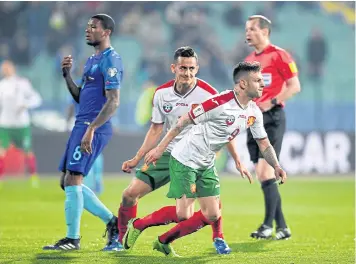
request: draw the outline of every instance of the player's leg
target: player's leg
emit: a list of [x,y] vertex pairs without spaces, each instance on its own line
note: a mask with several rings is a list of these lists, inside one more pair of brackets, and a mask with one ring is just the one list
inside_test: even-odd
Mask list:
[[14,141],[15,145],[23,150],[25,155],[25,167],[30,176],[30,179],[32,187],[37,188],[39,187],[39,179],[37,171],[37,162],[36,157],[33,151],[32,150],[32,135],[31,128],[32,127],[28,126],[27,127],[19,128],[14,131]]
[[5,160],[6,152],[10,145],[10,141],[9,132],[7,128],[0,128],[0,188],[1,188],[5,173]]
[[142,231],[151,226],[155,226],[167,224],[173,222],[177,222],[189,218],[194,212],[195,189],[192,189],[191,186],[195,186],[196,174],[196,170],[190,168],[180,163],[172,157],[170,160],[170,171],[171,179],[169,191],[167,197],[176,199],[176,206],[166,206],[141,219],[133,219],[130,224],[124,238],[124,245],[126,249],[131,248]]
[[104,162],[104,158],[103,154],[100,154],[97,158],[95,162],[93,167],[95,180],[95,193],[100,194],[103,192],[103,174]]
[[124,191],[122,197],[122,201],[118,210],[118,220],[119,236],[119,240],[122,244],[122,240],[127,230],[128,222],[131,219],[136,218],[137,212],[138,200],[149,193],[155,190],[168,183],[170,179],[169,172],[169,165],[170,153],[165,152],[160,159],[156,162],[156,166],[152,165],[146,166],[145,165],[140,169],[136,171],[136,176],[131,182],[128,187]]
[[[200,197],[216,196],[220,195],[220,184],[219,179],[216,168],[214,167],[204,171],[202,176],[197,183],[197,189],[199,192]],[[230,254],[231,250],[224,238],[222,226],[221,204],[221,200],[218,198],[219,204],[220,216],[217,220],[212,222],[211,226],[213,231],[213,244],[218,254]]]

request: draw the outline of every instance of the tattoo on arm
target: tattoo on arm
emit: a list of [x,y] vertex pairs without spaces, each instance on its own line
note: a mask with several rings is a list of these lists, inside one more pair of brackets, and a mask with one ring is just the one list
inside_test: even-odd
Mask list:
[[270,144],[262,153],[263,156],[269,165],[271,165],[274,169],[277,166],[279,166],[279,163],[274,149]]
[[188,119],[183,119],[185,120],[178,119],[178,120],[174,128],[173,128],[178,134],[182,132],[185,128],[187,126],[193,122],[191,121],[189,117]]
[[94,128],[97,128],[101,126],[105,123],[112,117],[119,105],[119,90],[115,89],[111,89],[113,90],[106,90],[106,94],[107,100],[100,112],[93,122],[92,122],[90,126]]
[[79,103],[80,87],[77,86],[70,75],[67,75],[65,78],[66,83],[67,87],[73,98],[77,103]]

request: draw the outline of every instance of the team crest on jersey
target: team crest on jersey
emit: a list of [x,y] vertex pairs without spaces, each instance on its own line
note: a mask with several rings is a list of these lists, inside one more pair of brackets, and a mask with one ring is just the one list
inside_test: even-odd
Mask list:
[[235,116],[231,115],[226,118],[226,123],[228,126],[232,125],[235,121]]
[[109,77],[113,77],[117,74],[118,70],[115,68],[109,68],[107,71],[107,73]]
[[264,83],[265,87],[267,87],[271,85],[272,81],[272,74],[270,73],[262,73]]
[[192,104],[192,108],[191,106],[192,110],[193,110],[200,105],[198,104]]
[[164,112],[168,113],[172,111],[173,107],[170,103],[165,103],[164,102],[163,107]]
[[190,187],[191,193],[196,193],[196,184],[191,184]]
[[247,122],[247,126],[249,127],[253,125],[256,119],[257,118],[253,116],[249,116]]

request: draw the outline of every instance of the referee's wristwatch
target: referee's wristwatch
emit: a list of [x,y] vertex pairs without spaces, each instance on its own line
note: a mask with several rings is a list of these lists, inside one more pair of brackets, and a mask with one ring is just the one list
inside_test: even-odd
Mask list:
[[271,100],[271,104],[275,106],[278,104],[277,99],[278,98],[274,98],[272,99]]

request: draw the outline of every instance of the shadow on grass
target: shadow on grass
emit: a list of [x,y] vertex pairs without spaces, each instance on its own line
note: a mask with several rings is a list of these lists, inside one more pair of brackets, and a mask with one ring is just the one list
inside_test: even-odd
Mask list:
[[82,256],[79,256],[71,255],[72,252],[64,251],[51,251],[47,252],[41,253],[36,254],[35,258],[32,261],[32,263],[55,263],[56,260],[61,263],[66,263],[64,262],[72,263],[73,261],[74,260],[79,258]]

